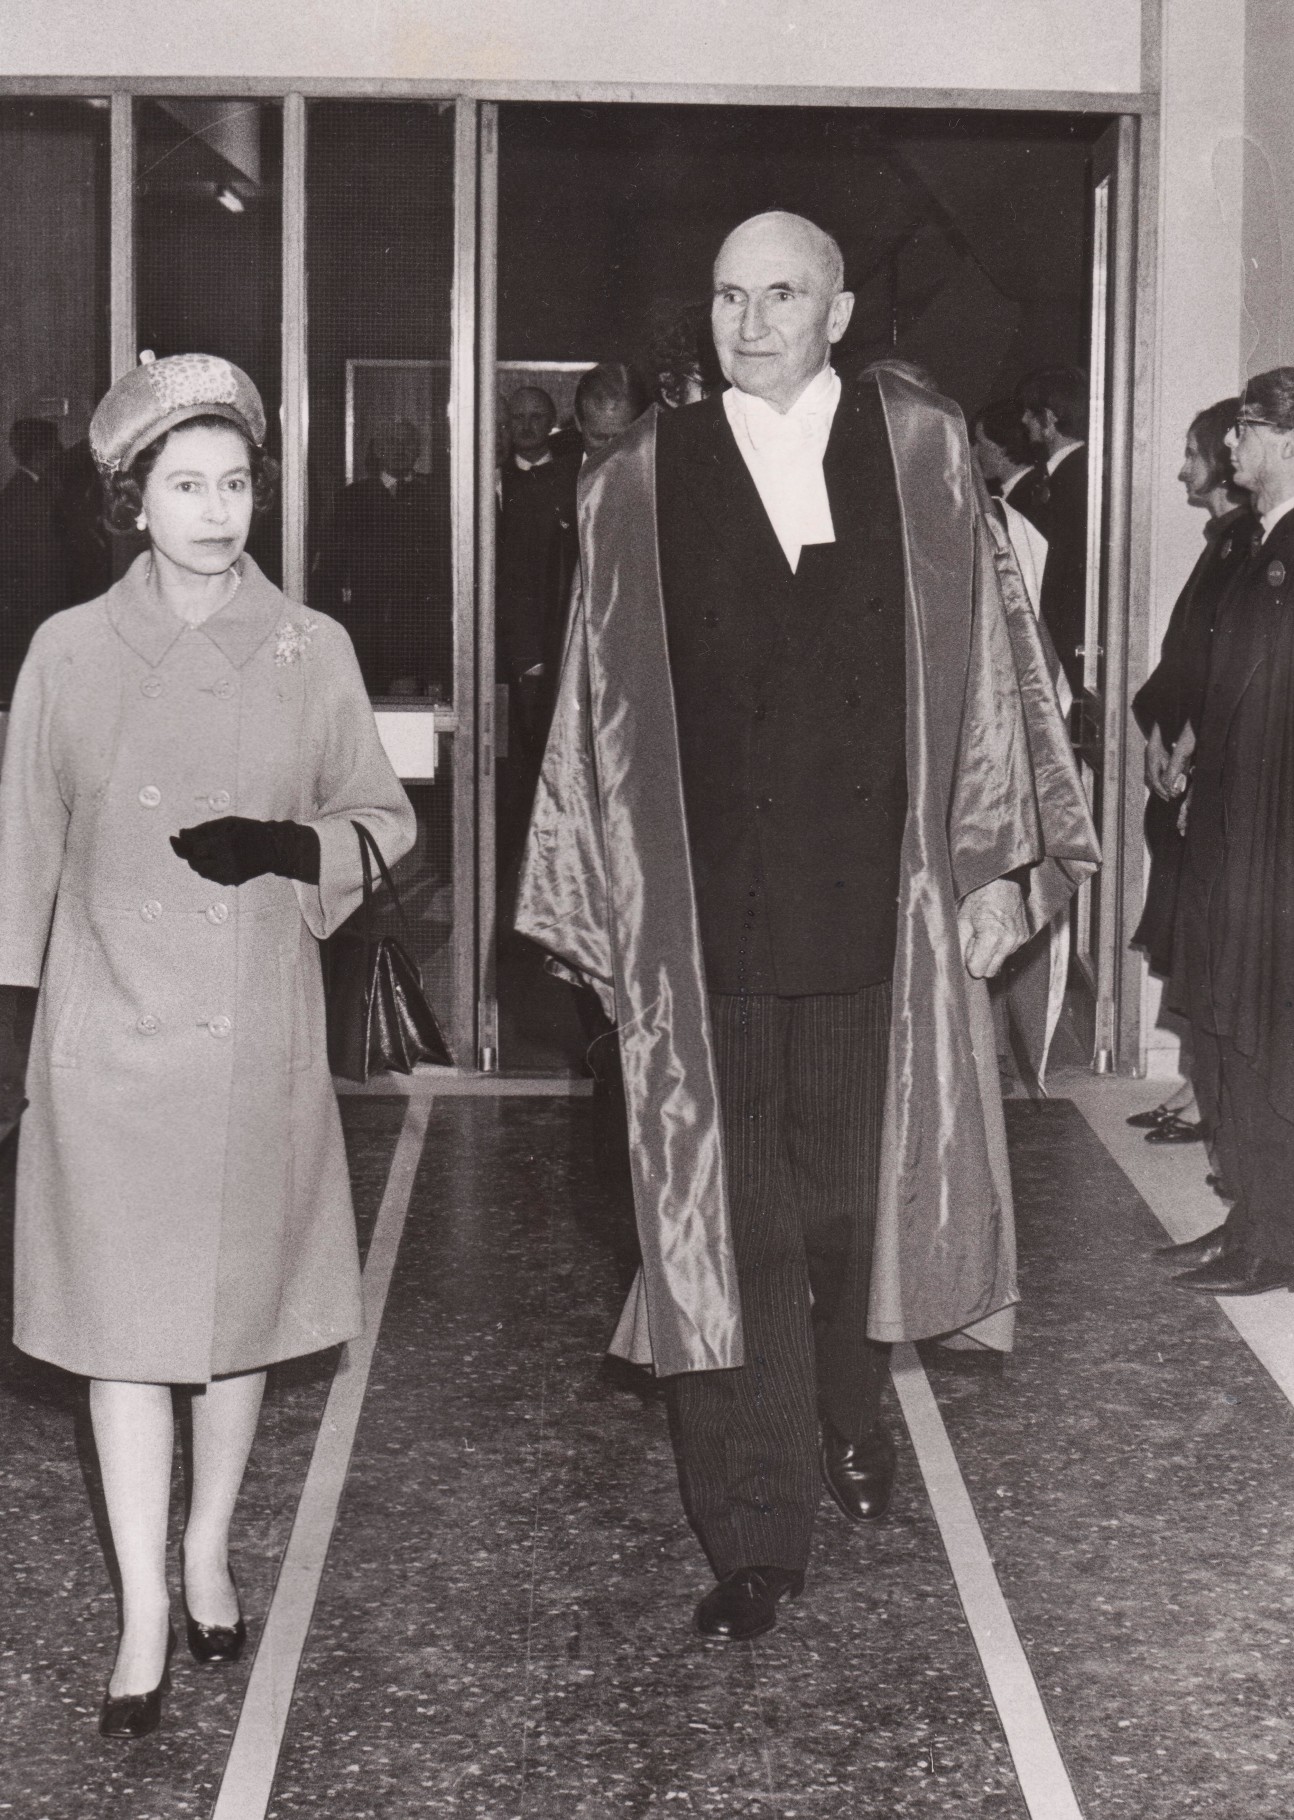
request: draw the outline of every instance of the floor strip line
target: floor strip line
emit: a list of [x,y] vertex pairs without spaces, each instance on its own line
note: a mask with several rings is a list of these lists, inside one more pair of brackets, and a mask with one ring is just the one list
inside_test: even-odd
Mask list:
[[410,1098],[407,1106],[367,1256],[362,1282],[363,1334],[345,1347],[330,1390],[248,1685],[211,1820],[262,1820],[269,1803],[296,1680],[338,1512],[384,1310],[431,1113],[431,1100]]
[[969,1494],[928,1379],[912,1345],[894,1348],[892,1377],[968,1625],[998,1714],[1031,1820],[1084,1820],[1042,1699],[999,1582]]
[[[1143,1132],[1126,1124],[1127,1112],[1153,1105],[1172,1089],[1172,1081],[1129,1082],[1088,1075],[1084,1080],[1067,1082],[1060,1091],[1072,1099],[1102,1145],[1175,1243],[1195,1238],[1221,1224],[1228,1210],[1204,1180],[1208,1164],[1203,1145],[1159,1146],[1145,1144]],[[1252,1297],[1218,1297],[1214,1300],[1290,1404],[1294,1406],[1294,1304],[1288,1291],[1279,1290]]]

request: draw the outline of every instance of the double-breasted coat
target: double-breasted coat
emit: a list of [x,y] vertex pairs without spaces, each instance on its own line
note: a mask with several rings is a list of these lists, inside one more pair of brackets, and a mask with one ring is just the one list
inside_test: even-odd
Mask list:
[[[102,598],[56,615],[38,630],[18,682],[0,776],[0,982],[41,986],[20,1139],[15,1254],[15,1343],[25,1351],[88,1377],[197,1383],[338,1343],[360,1330],[357,1254],[345,1153],[327,1057],[318,943],[355,909],[363,886],[354,818],[366,824],[391,862],[412,846],[415,817],[383,751],[348,636],[332,619],[288,602],[245,555],[234,597],[200,627],[187,627],[146,587],[146,555]],[[232,889],[209,883],[174,854],[168,838],[182,827],[226,814],[309,823],[321,840],[319,886],[264,875]]]

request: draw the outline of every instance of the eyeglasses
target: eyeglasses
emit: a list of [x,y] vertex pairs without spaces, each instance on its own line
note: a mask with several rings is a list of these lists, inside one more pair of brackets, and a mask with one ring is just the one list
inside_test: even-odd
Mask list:
[[1249,429],[1261,427],[1282,428],[1272,420],[1252,416],[1242,415],[1236,420],[1235,433],[1238,435]]

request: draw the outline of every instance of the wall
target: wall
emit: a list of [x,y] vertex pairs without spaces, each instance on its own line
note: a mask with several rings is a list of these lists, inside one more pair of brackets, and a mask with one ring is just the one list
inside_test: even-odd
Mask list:
[[[1186,427],[1199,408],[1236,390],[1242,367],[1242,202],[1246,105],[1244,0],[1169,0],[1164,12],[1155,373],[1149,526],[1134,525],[1134,537],[1148,533],[1150,541],[1150,609],[1147,645],[1130,653],[1134,688],[1155,660],[1175,598],[1200,549],[1203,515],[1187,506],[1177,477]],[[1177,1065],[1176,1033],[1158,1023],[1159,987],[1143,970],[1143,1061],[1150,1073],[1168,1073]],[[1140,773],[1142,745],[1133,729],[1129,766],[1134,788]]]
[[1245,313],[1241,362],[1244,373],[1255,373],[1294,360],[1294,181],[1294,22],[1288,0],[1248,0],[1245,28],[1244,251]]
[[292,75],[317,78],[389,77],[519,82],[759,84],[1133,91],[1140,87],[1140,4],[1130,0],[921,0],[682,0],[485,0],[376,0],[362,7],[351,0],[297,0],[64,0],[36,7],[29,0],[0,0],[0,39],[6,72],[18,74]]

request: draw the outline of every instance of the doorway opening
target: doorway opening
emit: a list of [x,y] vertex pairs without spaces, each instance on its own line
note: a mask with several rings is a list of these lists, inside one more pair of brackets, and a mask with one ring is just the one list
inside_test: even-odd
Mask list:
[[[1093,115],[722,106],[512,104],[497,109],[497,272],[484,274],[482,310],[494,310],[501,482],[510,465],[507,400],[525,386],[553,399],[552,458],[581,457],[569,406],[575,377],[596,362],[626,362],[652,390],[662,349],[705,323],[712,260],[727,231],[746,216],[777,207],[810,216],[839,240],[856,309],[834,361],[846,380],[873,360],[896,356],[922,366],[970,418],[1038,368],[1076,367],[1089,373],[1092,411],[1086,626],[1072,730],[1099,828],[1106,805],[1107,655],[1121,643],[1110,635],[1111,603],[1122,569],[1111,557],[1127,482],[1117,430],[1128,403],[1113,394],[1131,330],[1116,301],[1116,213],[1132,207],[1125,165],[1119,191],[1119,122]],[[517,862],[517,804],[532,794],[541,741],[517,737],[514,689],[494,625],[518,614],[503,573],[482,618],[481,665],[496,687],[495,788],[482,781],[478,838],[493,855],[493,904],[481,904],[482,1035],[505,1072],[580,1072],[599,1029],[598,1013],[545,973],[542,954],[510,931]],[[1088,886],[1077,908],[1070,985],[1055,1058],[1088,1062],[1099,1045],[1100,1001],[1113,993],[1118,960],[1104,896]]]

